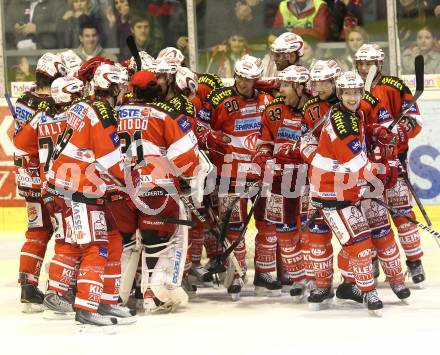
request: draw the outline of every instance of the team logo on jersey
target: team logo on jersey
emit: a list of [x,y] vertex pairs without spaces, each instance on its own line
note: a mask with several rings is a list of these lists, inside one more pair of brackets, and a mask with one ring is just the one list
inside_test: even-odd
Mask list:
[[417,109],[416,104],[411,101],[407,100],[404,100],[404,101],[403,105],[402,105],[405,109],[409,107],[407,113],[413,113],[417,112]]
[[185,133],[189,131],[192,127],[191,123],[188,120],[186,116],[184,116],[177,121],[177,122],[181,130]]
[[301,135],[301,131],[299,130],[294,130],[289,128],[283,127],[282,127],[278,130],[277,134],[277,138],[280,139],[285,139],[293,141],[296,141],[300,139]]
[[358,138],[355,138],[348,143],[347,144],[348,148],[354,153],[352,154],[358,154],[362,149],[362,148],[361,144]]
[[99,255],[105,257],[106,259],[108,255],[108,251],[107,248],[103,247],[100,247],[99,250]]
[[197,115],[200,120],[206,122],[210,122],[211,116],[211,115],[210,111],[205,108],[202,108],[201,110],[197,112]]
[[256,130],[256,129],[260,130],[261,122],[260,117],[250,117],[252,118],[240,119],[236,120],[234,124],[234,131],[245,131]]
[[391,119],[391,115],[390,114],[386,109],[386,108],[383,107],[379,109],[377,113],[377,118],[379,122],[383,122],[388,120]]
[[245,138],[243,145],[245,149],[253,151],[256,149],[256,145],[259,135],[258,133],[253,133]]

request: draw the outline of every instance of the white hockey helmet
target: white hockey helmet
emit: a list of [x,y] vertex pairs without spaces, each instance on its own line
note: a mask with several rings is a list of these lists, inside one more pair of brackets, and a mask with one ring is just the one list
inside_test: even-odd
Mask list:
[[42,55],[39,59],[37,63],[36,72],[42,73],[44,75],[50,78],[55,78],[59,76],[63,76],[67,74],[67,70],[60,55],[54,54],[49,52]]
[[182,52],[178,49],[173,47],[166,47],[160,51],[157,57],[157,59],[165,59],[168,61],[174,61],[177,65],[181,66],[185,59],[185,57]]
[[291,53],[296,52],[299,57],[303,56],[303,50],[304,42],[302,38],[298,35],[294,33],[290,32],[286,32],[278,36],[274,41],[271,46],[271,51],[275,53]]
[[84,83],[80,80],[74,77],[61,77],[54,80],[51,86],[51,95],[54,100],[56,104],[65,104],[70,103],[73,99],[72,95],[77,94],[81,95],[84,88]]
[[80,57],[72,50],[68,50],[60,53],[59,54],[67,71],[67,75],[71,76],[75,75],[80,68],[82,63],[82,61]]
[[328,60],[320,60],[316,61],[310,71],[311,81],[322,81],[327,80],[334,79],[338,78],[341,73],[341,69],[336,61],[332,59]]
[[291,65],[286,68],[280,72],[278,74],[277,80],[287,82],[297,83],[301,84],[306,83],[310,80],[310,74],[306,67],[302,67],[304,66]]
[[95,90],[106,90],[110,88],[112,84],[122,85],[127,83],[128,79],[127,71],[118,66],[110,64],[101,64],[96,70],[93,77],[93,84]]
[[178,66],[176,61],[174,60],[168,60],[164,58],[160,58],[155,60],[154,61],[152,67],[152,71],[157,74],[169,74],[173,75],[176,74]]
[[347,71],[342,74],[336,81],[336,88],[339,89],[363,89],[364,87],[364,83],[362,79],[359,74],[353,71]]
[[246,54],[240,58],[235,64],[234,71],[236,75],[249,79],[259,79],[262,75],[263,69],[262,60],[259,58]]
[[355,54],[355,60],[358,61],[384,61],[385,55],[381,47],[376,44],[363,44],[357,51]]
[[189,91],[189,93],[193,95],[197,92],[198,84],[197,79],[197,75],[189,69],[185,67],[179,67],[177,70],[175,79],[177,87],[181,90],[184,91]]
[[[144,51],[140,51],[139,53],[141,60],[141,70],[149,70],[151,69],[153,64],[154,58],[146,52]],[[129,61],[128,69],[131,71],[137,71],[137,66],[134,57],[131,57]]]

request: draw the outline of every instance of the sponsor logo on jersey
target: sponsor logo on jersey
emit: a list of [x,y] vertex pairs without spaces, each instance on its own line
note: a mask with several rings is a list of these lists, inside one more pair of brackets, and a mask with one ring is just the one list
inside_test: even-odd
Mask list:
[[142,113],[141,108],[137,107],[123,106],[118,110],[119,118],[129,118],[142,117]]
[[107,258],[108,256],[108,252],[107,248],[103,247],[99,247],[99,255],[104,257]]
[[289,128],[283,127],[282,127],[278,130],[277,134],[277,138],[280,139],[285,139],[293,141],[296,141],[300,139],[301,135],[301,131],[298,129],[299,130],[294,130]]
[[283,119],[283,125],[287,126],[291,126],[297,128],[295,129],[300,129],[301,127],[301,122],[289,119]]
[[184,133],[188,132],[192,127],[191,123],[188,120],[186,116],[184,116],[177,121],[177,122],[179,126]]
[[399,79],[391,77],[385,76],[384,76],[381,81],[381,83],[395,88],[399,90],[400,91],[402,91],[404,87],[402,82]]
[[348,148],[354,153],[352,154],[358,154],[362,149],[362,148],[361,144],[358,138],[355,138],[348,143],[347,144]]
[[377,113],[377,118],[379,122],[383,122],[388,120],[391,119],[391,115],[390,114],[386,109],[386,108],[383,107],[379,109]]
[[210,122],[211,118],[211,112],[205,108],[202,108],[197,114],[198,118],[202,121],[206,122]]
[[83,103],[79,103],[71,107],[70,111],[74,113],[78,116],[82,118],[83,118],[85,114],[84,109],[85,107],[81,104]]
[[413,113],[417,112],[417,109],[416,104],[408,100],[404,100],[403,107],[405,110],[408,107],[410,107],[407,112],[408,113]]
[[115,147],[118,147],[120,144],[120,142],[118,134],[116,132],[112,132],[110,135],[110,139],[111,139]]
[[249,154],[241,154],[236,152],[232,152],[232,158],[235,160],[250,161],[252,160],[252,156]]
[[240,112],[242,115],[251,114],[257,113],[257,107],[255,106],[247,106],[245,107],[240,109]]
[[27,122],[32,116],[35,111],[26,107],[21,105],[17,105],[15,109],[16,115],[19,122],[22,123]]
[[261,121],[260,117],[250,117],[252,118],[240,119],[235,121],[234,126],[234,131],[245,131],[256,130],[256,129],[260,130],[261,122]]

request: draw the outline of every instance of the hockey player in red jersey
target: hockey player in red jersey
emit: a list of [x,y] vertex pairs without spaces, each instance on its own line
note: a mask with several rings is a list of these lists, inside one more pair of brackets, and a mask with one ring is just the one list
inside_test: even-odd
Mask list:
[[[22,247],[20,255],[19,280],[21,287],[21,302],[25,304],[23,312],[41,312],[44,294],[37,288],[41,268],[48,243],[52,233],[52,228],[49,215],[41,197],[41,182],[39,171],[38,151],[36,149],[31,156],[15,146],[15,154],[14,163],[16,170],[17,185],[20,196],[25,197],[28,219],[28,228],[26,232],[26,240]],[[15,123],[15,136],[19,133],[21,128],[30,122],[37,110],[44,110],[54,105],[50,95],[50,86],[53,80],[60,76],[65,74],[65,68],[60,57],[51,53],[46,53],[38,60],[36,71],[36,88],[22,94],[17,100],[15,110],[17,119]],[[13,140],[15,145],[15,137]]]
[[[230,203],[241,193],[246,186],[250,186],[259,177],[252,161],[261,124],[261,114],[266,104],[271,101],[272,97],[255,89],[255,83],[261,77],[262,69],[261,60],[253,56],[245,55],[235,63],[235,81],[234,86],[215,90],[207,96],[206,115],[203,121],[198,122],[207,128],[200,127],[201,144],[210,152],[210,157],[217,170],[218,182],[219,213],[221,220],[227,209],[231,208]],[[228,240],[232,242],[237,239],[240,234],[247,212],[246,207],[248,199],[242,198],[236,207],[236,211],[231,218],[227,236]],[[228,288],[228,292],[234,300],[238,299],[244,281],[237,274]],[[243,240],[233,252],[242,269],[246,269],[246,248]]]
[[[309,164],[311,203],[316,208],[337,237],[342,246],[348,253],[357,287],[362,291],[364,300],[369,310],[373,312],[379,311],[383,307],[376,290],[372,270],[371,249],[372,245],[370,232],[367,221],[360,208],[361,188],[357,180],[361,178],[371,181],[374,177],[372,164],[367,158],[365,141],[363,112],[358,110],[362,98],[364,85],[360,76],[353,72],[346,72],[337,79],[336,85],[341,102],[333,107],[328,114],[329,119],[324,123],[319,141],[311,134],[307,134],[301,138],[301,155]],[[308,301],[313,310],[333,298],[332,280],[317,272],[316,276],[317,288],[311,291]]]
[[119,109],[119,134],[124,145],[123,150],[126,156],[125,160],[129,161],[131,157],[138,157],[133,169],[139,173],[138,186],[134,186],[136,194],[142,203],[134,201],[138,211],[134,207],[118,209],[117,214],[119,228],[128,241],[139,227],[143,246],[142,259],[142,279],[141,286],[146,310],[151,312],[169,311],[187,302],[187,297],[181,287],[187,244],[187,227],[165,219],[175,220],[186,219],[186,214],[179,201],[179,178],[187,180],[190,186],[197,170],[198,154],[197,142],[189,119],[184,115],[176,111],[170,106],[158,100],[152,103],[160,91],[156,77],[153,73],[141,71],[136,73],[132,78],[133,98]]
[[[72,101],[81,95],[84,85],[79,79],[62,77],[54,80],[51,87],[51,94],[54,104],[37,112],[29,123],[25,124],[17,133],[14,139],[15,146],[22,154],[39,157],[40,169],[40,177],[43,183],[43,198],[51,220],[55,238],[55,255],[49,269],[48,291],[44,298],[45,318],[73,318],[74,310],[67,295],[76,277],[75,265],[80,255],[79,249],[70,246],[70,235],[65,234],[69,228],[62,218],[62,211],[68,208],[63,199],[51,196],[46,193],[44,188],[45,176],[48,171],[53,150],[64,130],[66,121],[65,111]],[[74,254],[73,258],[70,254]]]
[[[260,248],[255,253],[255,265],[256,271],[271,290],[276,286],[281,286],[280,281],[289,286],[289,292],[298,303],[304,294],[305,282],[305,272],[298,227],[299,221],[301,187],[305,184],[307,166],[303,162],[299,152],[299,139],[305,130],[301,108],[307,99],[306,86],[310,78],[308,70],[300,66],[290,66],[280,72],[278,78],[280,85],[280,96],[272,101],[266,106],[262,119],[262,129],[257,145],[257,152],[254,157],[254,162],[259,165],[262,178],[267,168],[271,172],[271,167],[266,165],[271,161],[278,170],[273,179],[271,190],[267,197],[262,197],[259,201],[255,214],[256,223],[258,230],[256,247]],[[270,273],[276,270],[276,249],[280,249],[281,261],[280,266],[283,279],[276,282],[272,280]]]
[[52,165],[47,175],[49,192],[65,199],[71,209],[63,216],[66,221],[72,221],[71,239],[81,251],[77,282],[77,291],[75,300],[76,320],[79,324],[101,326],[130,322],[122,318],[132,318],[129,312],[120,317],[115,315],[113,302],[102,297],[106,284],[105,273],[110,261],[114,258],[120,259],[122,246],[121,240],[117,235],[109,236],[109,219],[105,205],[105,195],[108,185],[98,176],[98,166],[102,173],[107,173],[123,183],[124,175],[121,165],[122,158],[116,131],[117,126],[116,113],[113,108],[119,93],[118,85],[126,83],[126,73],[113,64],[100,64],[93,75],[94,99],[85,98],[71,106],[66,113],[66,128],[52,155]]
[[[303,110],[303,115],[306,126],[308,130],[312,129],[318,121],[328,113],[332,105],[337,104],[339,100],[336,95],[336,80],[341,73],[341,69],[334,60],[317,60],[311,69],[310,73],[312,90],[316,92],[317,96],[308,100],[304,105]],[[309,225],[309,229],[305,232],[308,238],[308,244],[310,251],[310,261],[316,274],[316,287],[321,288],[328,287],[333,277],[333,248],[331,242],[332,234],[329,227],[320,215]],[[303,206],[302,221],[305,222],[307,214],[310,219],[315,211],[314,207],[309,205],[309,212]],[[313,136],[319,139],[323,125],[322,124],[313,131]],[[309,168],[309,179],[311,171]],[[309,288],[313,288],[312,284]],[[308,203],[304,202],[305,206]]]
[[[369,117],[369,123],[376,123],[386,127],[408,106],[410,106],[404,117],[395,127],[393,132],[396,133],[399,165],[399,175],[408,174],[407,160],[409,140],[413,138],[420,133],[422,126],[421,116],[417,104],[411,102],[413,97],[409,89],[402,80],[396,77],[387,76],[382,73],[384,60],[384,54],[381,48],[374,44],[364,44],[356,53],[355,57],[357,69],[362,78],[365,79],[371,65],[377,65],[377,73],[372,84],[371,93],[377,100],[375,104],[375,117]],[[420,235],[416,225],[407,222],[406,218],[391,215],[393,222],[397,228],[400,242],[406,254],[406,265],[414,283],[420,285],[426,279],[421,260],[423,253],[420,242]],[[386,203],[402,212],[415,218],[411,205],[412,201],[411,193],[404,178],[399,176],[396,184],[391,188],[386,190],[384,195]]]

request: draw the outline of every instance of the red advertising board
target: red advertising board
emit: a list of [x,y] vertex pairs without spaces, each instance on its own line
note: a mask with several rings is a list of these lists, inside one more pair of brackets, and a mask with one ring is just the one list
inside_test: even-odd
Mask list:
[[9,111],[8,107],[0,106],[0,207],[18,207],[24,206],[24,201],[17,193],[13,163],[13,152],[12,137],[14,129],[14,122],[12,116]]

